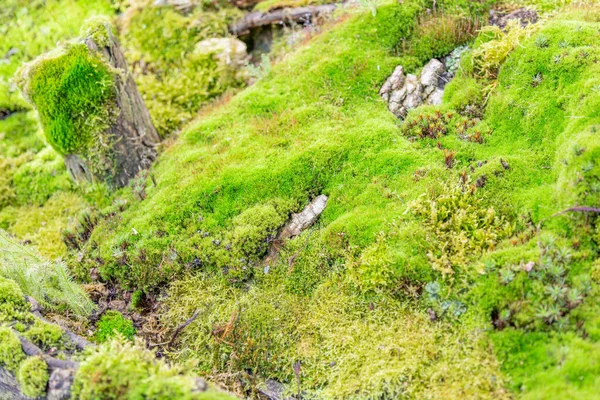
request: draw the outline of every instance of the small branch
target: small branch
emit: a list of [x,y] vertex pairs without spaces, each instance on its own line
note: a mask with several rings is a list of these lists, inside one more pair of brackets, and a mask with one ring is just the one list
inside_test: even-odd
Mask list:
[[178,326],[172,336],[170,341],[168,342],[167,347],[170,348],[176,339],[180,332],[195,320],[199,315],[201,310],[197,309],[191,317],[186,321],[182,324]]
[[325,4],[323,5],[280,9],[267,12],[251,12],[230,26],[229,31],[234,35],[238,36],[248,34],[251,29],[267,25],[297,22],[305,18],[312,18],[318,15],[333,12],[339,4]]
[[47,364],[50,369],[76,369],[79,365],[79,363],[69,360],[60,360],[50,356],[46,354],[37,346],[33,343],[19,335],[16,331],[15,332],[19,338],[24,353],[29,356],[41,356]]
[[[93,346],[93,344],[84,338],[68,330],[61,327],[61,328],[78,350],[84,350],[86,347]],[[42,309],[38,302],[34,298],[30,296],[26,296],[27,301],[31,304],[32,308],[31,311],[37,318],[47,323],[52,323],[43,317],[41,313]]]

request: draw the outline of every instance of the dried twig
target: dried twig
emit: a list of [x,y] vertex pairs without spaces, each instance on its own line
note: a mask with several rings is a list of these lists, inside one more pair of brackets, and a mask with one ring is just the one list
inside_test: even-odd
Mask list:
[[167,347],[171,347],[175,340],[182,330],[194,321],[199,315],[201,310],[197,309],[191,317],[186,321],[182,324],[178,326],[172,336],[170,341],[168,343]]

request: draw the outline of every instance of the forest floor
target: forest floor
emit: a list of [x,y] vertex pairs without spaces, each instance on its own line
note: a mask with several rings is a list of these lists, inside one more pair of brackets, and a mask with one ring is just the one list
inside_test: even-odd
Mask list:
[[[19,299],[25,294],[41,303],[45,318],[100,345],[82,360],[73,394],[82,398],[185,398],[194,384],[188,376],[201,376],[213,385],[243,398],[368,399],[408,398],[423,399],[594,399],[600,388],[600,6],[594,2],[558,1],[369,0],[340,4],[334,13],[278,28],[261,28],[244,37],[250,53],[245,64],[234,65],[200,52],[198,43],[214,37],[231,38],[228,27],[249,12],[320,4],[324,1],[205,2],[1,0],[0,25],[0,183],[0,285],[15,296],[0,294],[0,336],[8,338],[15,329],[44,350],[56,342],[34,335],[37,324]],[[86,19],[99,15],[110,21],[162,141],[155,164],[119,190],[100,182],[77,184],[68,176],[60,151],[49,145],[37,111],[26,101],[13,78],[22,64],[77,37]],[[413,75],[423,80],[431,59],[441,60],[449,74],[441,100],[408,108],[398,119],[392,104],[409,104],[409,83],[392,88],[383,100],[379,91],[399,65],[408,83]],[[0,364],[17,376],[27,362],[0,346]],[[311,222],[291,235],[288,222],[313,203]],[[119,360],[143,357],[143,373],[130,363],[116,372],[100,360]],[[228,398],[227,394],[211,389],[197,398]],[[120,372],[124,383],[118,390],[109,381]],[[154,355],[171,363],[152,369]],[[516,19],[507,24],[501,17],[517,10]],[[74,351],[62,342],[59,350],[70,357]]]

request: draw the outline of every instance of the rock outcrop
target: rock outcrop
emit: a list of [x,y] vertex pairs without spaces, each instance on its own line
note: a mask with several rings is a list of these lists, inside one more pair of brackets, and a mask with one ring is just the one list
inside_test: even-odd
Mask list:
[[538,19],[537,11],[525,8],[520,8],[509,13],[504,12],[496,10],[491,10],[490,13],[489,23],[503,29],[507,26],[508,22],[512,20],[517,20],[521,26],[525,27],[526,25],[536,23]]
[[382,98],[388,103],[388,108],[393,114],[399,118],[404,118],[409,110],[424,104],[436,105],[441,104],[443,93],[443,88],[447,82],[442,79],[445,68],[443,63],[436,59],[432,59],[429,63],[424,66],[422,72],[418,77],[412,74],[405,74],[403,66],[397,66],[390,77],[386,80],[379,93]]

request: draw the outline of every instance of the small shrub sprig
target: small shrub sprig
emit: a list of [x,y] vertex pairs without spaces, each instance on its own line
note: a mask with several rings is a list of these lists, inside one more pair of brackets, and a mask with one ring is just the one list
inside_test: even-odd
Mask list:
[[420,113],[413,119],[408,119],[403,126],[403,133],[405,136],[412,137],[436,139],[446,135],[448,132],[448,124],[454,115],[452,112],[444,113],[438,109],[431,113]]

